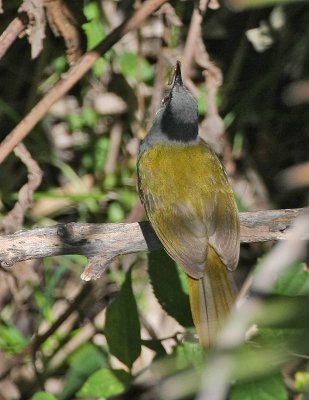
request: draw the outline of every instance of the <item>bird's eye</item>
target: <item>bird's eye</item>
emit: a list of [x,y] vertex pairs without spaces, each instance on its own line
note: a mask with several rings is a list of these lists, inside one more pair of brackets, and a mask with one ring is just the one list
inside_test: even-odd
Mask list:
[[164,96],[162,100],[162,104],[166,104],[170,99],[170,95],[165,95],[167,96]]

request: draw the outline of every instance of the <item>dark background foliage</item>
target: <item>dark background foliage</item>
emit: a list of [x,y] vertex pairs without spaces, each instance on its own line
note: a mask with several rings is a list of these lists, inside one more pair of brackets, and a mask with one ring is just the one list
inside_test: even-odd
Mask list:
[[[160,369],[159,380],[183,371],[196,371],[194,391],[198,391],[201,366],[205,361],[193,337],[184,276],[180,270],[160,253],[152,253],[148,271],[146,254],[124,256],[117,260],[103,278],[96,282],[85,284],[78,278],[86,262],[84,257],[75,255],[21,263],[11,271],[0,270],[0,392],[3,399],[68,399],[78,397],[107,398],[130,389],[129,398],[140,398],[145,392],[159,399],[154,383],[131,383],[144,368]],[[182,56],[189,29],[194,3],[190,1],[170,1],[169,14],[156,13],[137,31],[128,35],[108,52],[50,111],[23,141],[43,172],[43,179],[33,198],[33,204],[26,214],[23,227],[43,226],[67,221],[106,222],[136,221],[144,218],[137,196],[135,165],[139,141],[144,137],[152,117],[155,97],[166,85],[171,65]],[[308,200],[308,188],[295,184],[299,175],[289,180],[281,173],[288,168],[307,161],[309,145],[308,81],[309,67],[309,2],[300,2],[235,12],[228,5],[231,1],[216,10],[208,9],[202,26],[202,38],[210,57],[223,71],[223,83],[216,97],[218,108],[225,125],[227,149],[222,152],[241,211],[261,209],[304,207]],[[54,35],[48,23],[42,51],[33,61],[26,36],[15,41],[0,62],[0,137],[1,141],[69,68],[64,37]],[[290,343],[289,335],[266,327],[252,347],[246,345],[239,357],[239,384],[232,389],[230,399],[299,399],[309,381],[306,353],[308,346],[290,347],[290,351],[305,352],[296,361],[280,362],[269,369],[256,362],[252,371],[246,375],[244,366],[252,363],[252,350],[274,343]],[[140,5],[140,1],[80,1],[64,2],[72,8],[80,38],[80,51],[92,47]],[[27,180],[27,169],[13,153],[0,165],[0,217],[4,218],[15,204],[19,189]],[[309,295],[308,271],[298,262],[292,274],[282,278],[279,295]],[[269,251],[270,245],[243,245],[237,281],[240,285],[260,256]],[[192,69],[191,79],[198,95],[201,128],[207,115],[206,102],[207,91],[201,66],[196,63]],[[0,27],[1,33],[16,16],[21,1],[4,1]],[[163,72],[161,82],[157,82],[158,71]],[[164,281],[164,291],[160,283],[160,273]],[[178,282],[168,290],[168,282]]]

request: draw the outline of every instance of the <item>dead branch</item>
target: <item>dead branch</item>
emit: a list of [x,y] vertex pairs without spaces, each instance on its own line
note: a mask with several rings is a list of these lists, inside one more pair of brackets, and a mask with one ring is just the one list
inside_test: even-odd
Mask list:
[[28,20],[27,14],[25,13],[20,13],[19,16],[14,19],[0,36],[0,59],[2,58],[8,49],[16,39],[26,28]]
[[39,55],[43,48],[43,43],[45,36],[45,31],[46,21],[44,9],[44,0],[24,0],[18,12],[25,12],[28,17],[28,22],[26,32],[28,40],[31,46],[31,58],[34,59]]
[[218,66],[211,60],[202,38],[202,24],[208,7],[215,9],[220,7],[219,3],[215,1],[199,0],[194,9],[192,15],[188,34],[184,50],[184,54],[182,62],[182,66],[184,73],[184,78],[191,91],[196,92],[193,84],[190,80],[190,70],[193,59],[204,70],[207,93],[206,98],[206,103],[207,115],[201,125],[200,136],[210,144],[217,154],[222,155],[224,148],[228,145],[224,136],[225,129],[223,120],[219,114],[217,104],[217,96],[218,90],[223,81],[222,72]]
[[200,0],[194,8],[191,20],[187,38],[184,50],[184,54],[182,60],[182,68],[183,78],[187,84],[187,78],[190,77],[190,73],[191,65],[195,51],[196,47],[196,40],[200,37],[201,27],[202,22],[207,9],[208,4],[208,0]]
[[27,169],[27,174],[28,180],[22,187],[19,192],[18,196],[18,200],[15,204],[13,208],[8,214],[0,223],[0,230],[7,234],[12,233],[21,228],[26,212],[30,208],[32,204],[33,194],[40,184],[42,179],[43,174],[37,162],[33,159],[31,155],[23,143],[19,143],[16,147],[14,151],[16,156],[23,162]]
[[104,171],[106,175],[114,173],[116,169],[117,163],[118,158],[121,146],[122,137],[122,133],[123,131],[121,123],[115,123],[112,127],[110,133],[110,143],[106,161]]
[[[49,227],[36,228],[0,237],[0,265],[4,267],[11,267],[17,262],[25,260],[52,256],[72,254],[81,254],[87,256],[90,262],[81,277],[86,280],[95,279],[99,277],[114,258],[119,255],[154,250],[163,247],[148,222],[139,223],[99,224],[73,223],[61,224]],[[296,217],[309,209],[292,209],[261,211],[240,213],[241,229],[241,242],[246,243],[285,239],[289,228]],[[309,239],[309,231],[305,237]]]
[[67,50],[67,58],[69,65],[75,62],[82,56],[81,35],[77,19],[66,3],[61,0],[45,0],[44,4],[46,9],[47,18],[50,26],[55,36],[62,36],[66,44]]
[[66,93],[88,72],[99,57],[103,55],[117,42],[126,34],[130,31],[140,26],[144,20],[163,4],[168,0],[147,0],[142,5],[131,17],[126,20],[115,29],[98,45],[91,51],[84,54],[53,87],[36,105],[26,116],[6,137],[0,145],[0,163],[4,161],[5,159],[15,147],[20,142],[28,135],[31,130],[42,118],[53,104]]

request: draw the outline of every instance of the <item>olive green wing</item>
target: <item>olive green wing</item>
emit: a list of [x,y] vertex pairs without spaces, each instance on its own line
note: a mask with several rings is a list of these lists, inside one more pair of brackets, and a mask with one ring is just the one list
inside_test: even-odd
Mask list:
[[147,206],[145,206],[149,220],[152,226],[167,252],[175,261],[181,265],[190,276],[197,279],[202,277],[204,273],[206,264],[208,243],[204,225],[202,224],[188,204],[179,204],[171,206],[164,210],[160,205],[160,201],[149,196],[147,199]]
[[205,196],[204,211],[204,221],[207,227],[208,237],[209,243],[218,254],[225,265],[230,270],[235,270],[238,264],[240,245],[240,238],[239,215],[237,206],[232,188],[228,180],[227,174],[224,167],[219,159],[207,143],[201,141],[201,145],[205,148],[207,154],[203,168],[207,171],[205,174],[205,180],[206,188],[205,185],[201,191],[212,192],[212,198]]
[[166,201],[164,194],[159,195],[155,195],[147,189],[147,185],[143,185],[143,180],[139,175],[138,186],[141,200],[144,205],[147,216],[153,228],[168,254],[179,264],[183,267],[186,272],[192,277],[197,279],[202,277],[205,270],[207,255],[207,238],[205,226],[200,218],[198,218],[191,204],[179,201],[171,202]]
[[237,207],[232,189],[228,187],[215,193],[214,196],[216,204],[214,212],[210,214],[207,209],[207,204],[205,207],[206,223],[210,229],[212,226],[212,230],[209,229],[209,243],[215,250],[220,257],[226,267],[230,270],[236,270],[238,263],[240,246],[239,241],[239,219]]

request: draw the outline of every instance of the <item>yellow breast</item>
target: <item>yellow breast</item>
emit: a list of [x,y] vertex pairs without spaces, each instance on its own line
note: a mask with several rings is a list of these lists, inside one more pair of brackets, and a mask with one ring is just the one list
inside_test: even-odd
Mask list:
[[141,186],[141,190],[146,190],[154,196],[158,196],[163,200],[166,205],[178,201],[189,201],[196,205],[198,213],[208,199],[210,200],[214,192],[225,190],[231,192],[227,179],[226,174],[220,162],[208,145],[203,142],[193,144],[161,144],[155,145],[143,153],[138,164],[139,177]]

